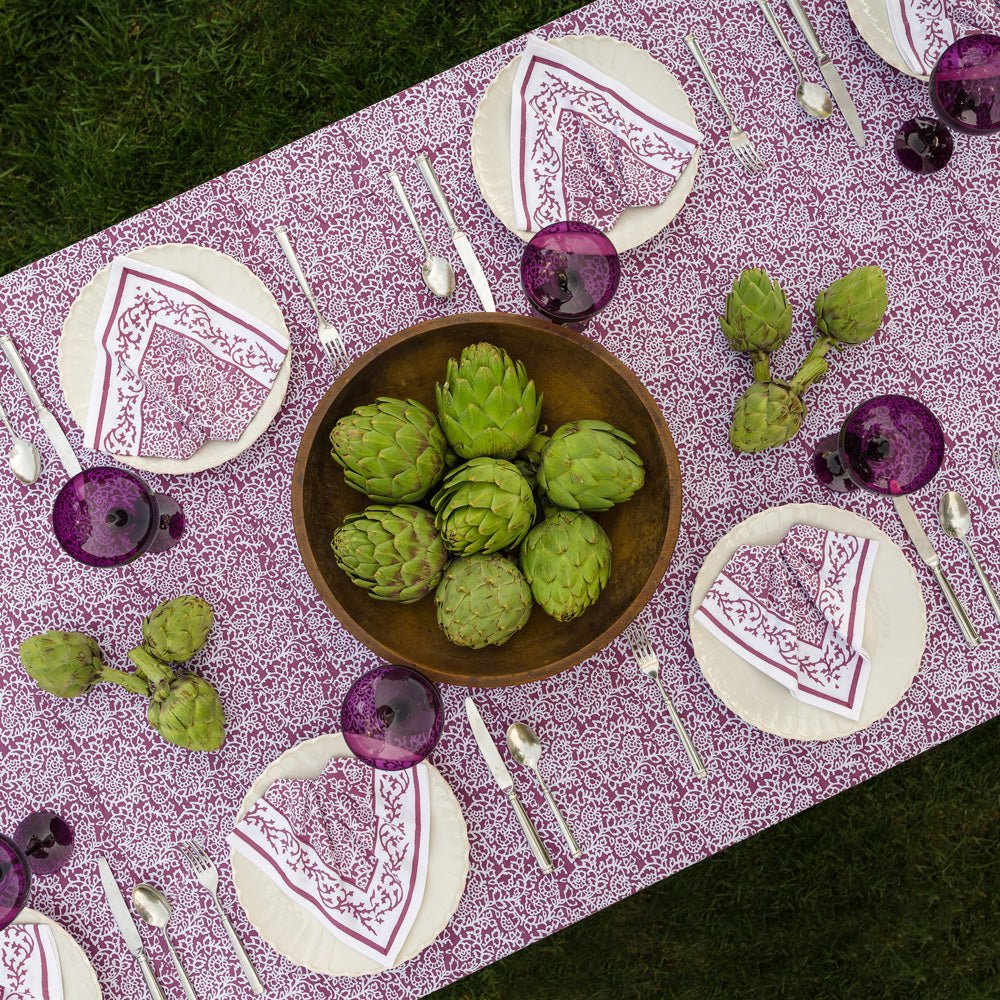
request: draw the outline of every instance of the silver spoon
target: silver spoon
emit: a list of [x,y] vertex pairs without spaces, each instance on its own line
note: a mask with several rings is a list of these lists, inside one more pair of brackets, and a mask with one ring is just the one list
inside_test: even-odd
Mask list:
[[832,102],[830,96],[825,89],[805,79],[800,66],[785,34],[772,9],[768,0],[757,0],[765,17],[790,60],[797,75],[798,80],[795,95],[799,105],[808,115],[821,120],[827,120],[832,112]]
[[16,434],[5,410],[0,403],[0,419],[6,428],[11,440],[11,448],[9,454],[9,466],[18,480],[27,485],[34,483],[38,479],[41,469],[41,459],[37,448],[32,442],[20,437]]
[[982,567],[970,543],[966,537],[971,528],[971,514],[963,498],[956,491],[947,491],[942,496],[939,503],[939,520],[944,531],[951,537],[961,540],[967,550],[976,572],[997,618],[1000,622],[1000,599]]
[[148,883],[141,883],[132,888],[132,902],[140,917],[149,925],[160,929],[175,967],[186,996],[190,1000],[198,1000],[193,987],[167,932],[167,927],[172,911],[165,894],[158,888]]
[[409,200],[396,171],[389,171],[387,175],[420,242],[425,254],[421,272],[425,285],[431,293],[440,298],[446,298],[453,292],[455,285],[455,273],[451,264],[443,258],[432,254]]
[[514,759],[534,772],[545,797],[570,848],[571,855],[575,858],[581,857],[582,851],[552,795],[538,768],[538,764],[542,753],[542,745],[534,731],[525,723],[518,722],[511,724],[506,733],[507,746]]

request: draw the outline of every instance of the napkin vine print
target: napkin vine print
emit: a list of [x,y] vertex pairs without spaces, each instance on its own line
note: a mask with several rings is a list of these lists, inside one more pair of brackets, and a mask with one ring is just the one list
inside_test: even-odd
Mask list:
[[208,440],[235,441],[242,435],[270,391],[289,347],[287,336],[186,277],[130,258],[118,258],[111,267],[107,291],[94,332],[98,355],[85,430],[86,446],[110,454],[187,459]]
[[281,780],[274,783],[230,834],[230,845],[259,867],[288,897],[317,917],[337,939],[383,966],[394,965],[420,907],[425,887],[430,830],[429,777],[426,765],[393,772],[375,770],[352,758],[334,758],[320,777],[310,781]]
[[802,524],[793,525],[777,546],[742,546],[727,563],[694,616],[724,644],[804,702],[855,720],[859,718],[871,664],[862,646],[868,588],[878,546],[876,541]]
[[696,129],[664,112],[590,64],[559,47],[531,37],[522,54],[513,85],[511,116],[511,170],[517,226],[531,232],[567,218],[607,231],[612,228],[620,214],[629,207],[661,204],[692,157],[702,138]]
[[53,934],[49,927],[41,924],[17,924],[0,930],[0,999],[5,1000],[63,1000],[62,980],[59,958]]
[[953,20],[949,15],[950,0],[887,0],[890,26],[895,44],[911,71],[923,76],[929,76],[942,52],[957,39],[978,30]]

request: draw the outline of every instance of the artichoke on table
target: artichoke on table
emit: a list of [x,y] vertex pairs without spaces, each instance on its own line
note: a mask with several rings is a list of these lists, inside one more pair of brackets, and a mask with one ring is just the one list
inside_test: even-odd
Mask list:
[[84,633],[53,630],[30,637],[20,644],[19,656],[27,672],[42,689],[61,698],[71,698],[84,694],[98,683],[106,681],[116,684],[133,693],[149,697],[149,688],[145,680],[137,675],[109,667],[105,664],[102,652],[96,640]]
[[162,602],[143,620],[141,627],[145,646],[155,656],[162,661],[176,663],[188,661],[203,647],[215,620],[212,606],[197,596],[183,595],[176,598]]

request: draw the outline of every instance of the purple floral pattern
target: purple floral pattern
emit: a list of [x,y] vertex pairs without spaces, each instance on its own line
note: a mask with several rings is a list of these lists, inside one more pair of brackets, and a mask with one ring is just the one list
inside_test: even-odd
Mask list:
[[[620,641],[563,675],[515,688],[477,692],[444,687],[445,728],[431,760],[458,795],[469,829],[472,867],[463,900],[441,936],[414,960],[371,978],[333,979],[297,968],[267,947],[235,904],[225,841],[245,792],[267,764],[301,740],[338,729],[339,706],[352,682],[376,659],[332,618],[310,583],[297,551],[288,500],[296,450],[307,420],[332,381],[309,308],[271,232],[287,224],[318,298],[357,355],[412,322],[478,309],[476,293],[460,267],[455,294],[443,304],[423,289],[412,231],[383,175],[397,168],[433,247],[459,265],[444,224],[423,188],[412,157],[426,148],[482,262],[501,310],[527,312],[517,267],[524,244],[491,213],[479,194],[468,153],[476,103],[494,77],[525,45],[520,38],[0,279],[4,323],[85,464],[96,464],[61,397],[56,364],[56,336],[78,291],[117,255],[151,244],[188,241],[226,252],[250,267],[277,297],[293,338],[292,376],[285,402],[268,432],[239,458],[194,476],[150,476],[151,484],[182,502],[191,530],[174,549],[117,569],[84,570],[58,549],[48,519],[63,474],[12,374],[0,365],[0,393],[22,432],[39,442],[47,466],[33,488],[0,476],[0,709],[4,774],[0,829],[11,830],[31,810],[48,806],[73,821],[78,845],[68,865],[34,884],[32,902],[81,941],[109,997],[142,1000],[148,995],[100,892],[94,858],[106,852],[124,885],[147,878],[164,886],[175,908],[170,927],[200,996],[240,1000],[247,992],[208,899],[172,846],[182,838],[200,837],[221,866],[220,892],[272,996],[305,1000],[402,1000],[426,994],[1000,713],[1000,629],[961,549],[936,528],[939,491],[959,489],[972,508],[980,557],[989,573],[1000,572],[1000,487],[989,459],[1000,429],[1000,295],[1000,199],[995,195],[1000,136],[963,140],[946,170],[919,178],[898,166],[890,141],[899,123],[929,109],[926,85],[885,65],[856,33],[843,2],[810,0],[808,10],[854,98],[871,141],[859,150],[839,114],[821,126],[800,114],[787,59],[753,6],[731,0],[602,0],[541,29],[544,36],[602,33],[648,50],[680,80],[705,134],[694,191],[672,225],[623,258],[619,292],[586,330],[635,371],[659,402],[677,444],[684,483],[682,527],[671,565],[643,618],[661,654],[664,681],[708,766],[708,780],[694,778],[654,686],[638,673]],[[690,586],[714,542],[748,515],[793,500],[842,503],[878,524],[912,559],[928,605],[928,643],[921,669],[899,705],[864,731],[828,742],[789,741],[744,724],[717,699],[695,663],[687,627]],[[795,312],[794,332],[773,361],[785,372],[809,349],[812,297],[851,266],[879,262],[888,274],[890,310],[874,339],[843,353],[811,394],[802,431],[789,444],[762,455],[734,455],[727,442],[728,418],[749,377],[746,361],[731,353],[717,324],[727,289],[742,266],[763,266],[788,289]],[[192,754],[165,743],[145,724],[142,700],[107,684],[64,702],[37,690],[17,662],[18,641],[47,628],[80,629],[99,637],[110,665],[125,667],[143,615],[163,598],[200,593],[217,609],[217,626],[191,666],[218,686],[228,714],[227,744],[215,754]],[[886,499],[860,491],[834,498],[811,475],[812,447],[863,400],[885,391],[915,394],[941,418],[949,445],[939,478],[910,498],[985,640],[970,650]],[[461,703],[470,692],[498,740],[511,720],[528,720],[546,743],[547,778],[587,852],[571,863],[536,786],[515,768],[517,788],[555,856],[556,875],[543,877],[471,740]],[[742,173],[726,142],[728,127],[681,39],[694,24],[736,113],[772,167],[758,178]],[[167,990],[181,995],[159,939],[141,930]],[[812,79],[816,67],[786,10],[776,10]]]
[[401,950],[421,904],[426,879],[430,821],[427,765],[391,772],[374,769],[351,758],[333,758],[320,778],[310,781],[279,780],[255,803],[229,836],[230,845],[262,869],[280,889],[321,920],[335,937],[381,964],[392,965]]
[[0,999],[5,1000],[62,1000],[63,996],[59,958],[51,930],[43,924],[21,924],[8,926],[0,931]]
[[808,703],[856,720],[860,715],[871,662],[862,647],[868,588],[878,546],[878,542],[798,523],[790,528],[781,542],[773,546],[744,546],[734,554],[706,595],[694,617],[716,637],[752,665],[788,689],[790,693]]

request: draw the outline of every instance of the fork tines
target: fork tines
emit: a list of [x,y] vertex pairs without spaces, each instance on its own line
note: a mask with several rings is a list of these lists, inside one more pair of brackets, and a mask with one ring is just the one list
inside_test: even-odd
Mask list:
[[730,143],[733,154],[741,165],[751,173],[758,173],[765,170],[766,166],[759,156],[754,146],[746,132],[742,130],[730,133]]
[[186,840],[177,845],[178,849],[197,873],[211,867],[213,863],[203,848],[197,841],[191,840]]
[[638,622],[634,622],[627,627],[624,634],[634,656],[638,659],[651,655],[655,655],[648,634],[643,626]]

